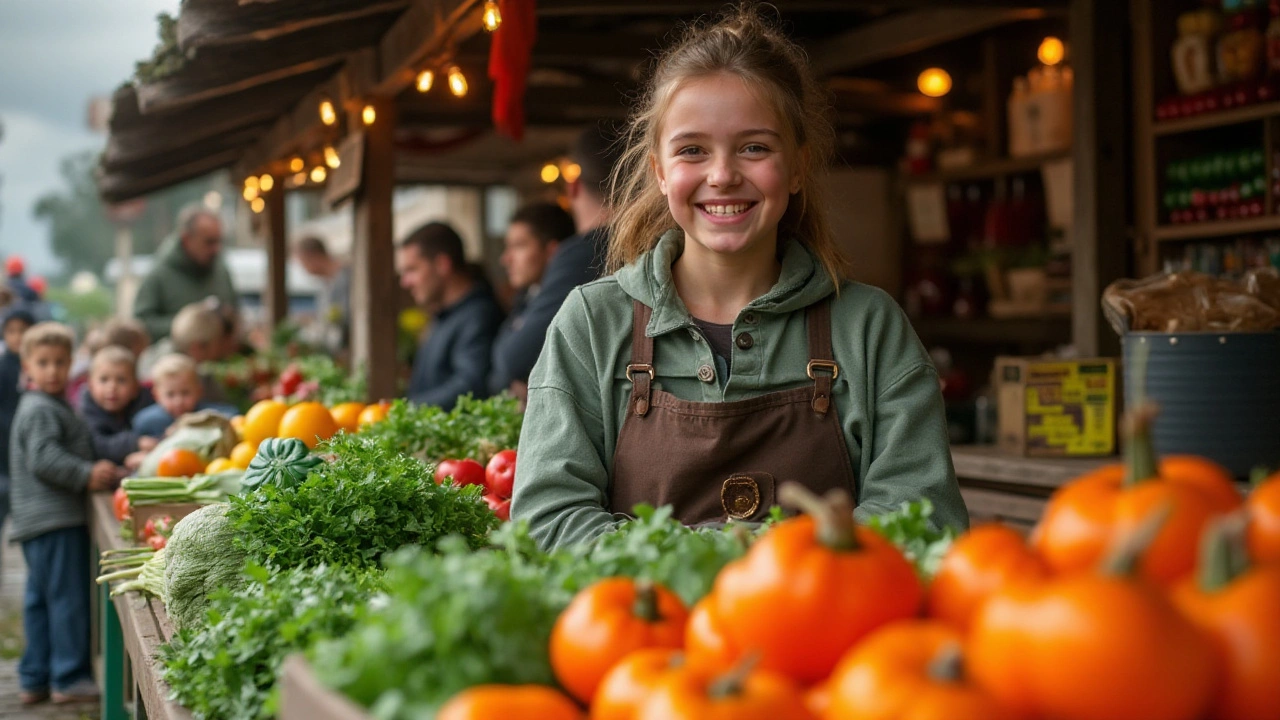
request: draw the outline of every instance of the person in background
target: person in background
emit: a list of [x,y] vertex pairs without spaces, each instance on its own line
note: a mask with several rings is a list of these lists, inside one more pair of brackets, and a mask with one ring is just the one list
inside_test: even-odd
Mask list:
[[40,294],[25,280],[25,264],[21,257],[10,255],[5,262],[6,282],[13,293],[17,304],[33,304],[40,301]]
[[500,328],[494,343],[488,391],[492,394],[508,391],[523,399],[528,374],[517,375],[512,369],[512,365],[522,365],[522,360],[532,351],[535,356],[545,338],[545,328],[528,327],[524,317],[526,308],[541,292],[541,282],[548,263],[555,255],[561,242],[575,233],[573,217],[554,203],[535,203],[522,208],[515,213],[506,232],[501,260],[511,286],[517,293],[512,309]]
[[90,364],[93,356],[105,346],[105,335],[101,328],[93,327],[87,331],[80,346],[76,351],[71,366],[66,395],[73,408],[77,410],[84,391],[88,384]]
[[[228,342],[228,337],[234,337],[234,322],[222,313],[213,302],[207,300],[184,307],[174,318],[170,336],[173,351],[189,357],[199,369],[202,364],[224,360],[234,351],[234,343]],[[209,403],[221,403],[225,400],[221,389],[211,376],[201,372],[202,397]]]
[[333,351],[338,351],[346,347],[349,341],[349,326],[351,275],[351,267],[330,254],[323,240],[313,236],[305,236],[294,244],[294,256],[304,269],[322,282],[323,288],[317,300],[316,320],[323,333],[323,345]]
[[134,314],[144,325],[151,338],[156,342],[169,335],[174,317],[182,308],[211,296],[216,296],[223,305],[238,307],[238,302],[230,274],[221,259],[222,239],[222,224],[216,215],[199,205],[191,205],[181,211],[177,219],[178,235],[166,240],[157,252],[156,264],[141,282],[135,299]]
[[157,442],[153,437],[139,436],[132,428],[133,418],[145,407],[151,404],[150,393],[144,398],[136,377],[136,357],[129,349],[116,345],[107,345],[93,356],[89,374],[89,384],[80,405],[80,414],[90,428],[97,457],[110,460],[132,470],[139,466],[144,453],[154,448]]
[[465,260],[462,241],[454,229],[446,224],[432,221],[403,240],[396,252],[396,266],[402,287],[408,291],[418,305],[432,314],[433,320],[429,335],[416,351],[407,398],[416,403],[437,405],[451,410],[458,397],[469,393],[481,398],[486,395],[493,340],[502,321],[502,313],[487,284],[477,280]]
[[72,410],[64,398],[74,344],[72,330],[58,323],[40,323],[30,328],[21,338],[22,369],[32,384],[19,403],[11,439],[10,468],[12,479],[12,540],[21,544],[28,571],[23,609],[23,626],[26,644],[18,669],[21,703],[28,705],[52,698],[55,703],[86,701],[98,698],[90,655],[90,545],[87,527],[88,506],[86,492],[113,490],[124,470],[108,460],[94,461],[93,439],[88,427]]
[[174,352],[158,359],[152,369],[154,405],[141,409],[133,418],[133,430],[139,436],[163,438],[171,425],[179,418],[187,413],[209,410],[231,417],[238,413],[235,407],[206,401],[203,397],[203,385],[193,358]]
[[10,310],[4,315],[3,328],[4,349],[0,356],[0,535],[9,511],[10,499],[9,455],[10,432],[22,392],[20,349],[22,336],[35,322],[33,316],[26,310],[19,308]]
[[570,153],[571,158],[581,169],[579,177],[565,186],[577,234],[563,241],[547,262],[538,291],[521,310],[519,335],[504,342],[502,375],[510,378],[509,389],[518,397],[524,398],[528,379],[543,347],[543,341],[554,317],[574,287],[596,280],[602,273],[608,242],[607,224],[610,214],[606,199],[609,179],[619,159],[621,147],[616,134],[608,125],[598,124],[589,127],[578,137]]

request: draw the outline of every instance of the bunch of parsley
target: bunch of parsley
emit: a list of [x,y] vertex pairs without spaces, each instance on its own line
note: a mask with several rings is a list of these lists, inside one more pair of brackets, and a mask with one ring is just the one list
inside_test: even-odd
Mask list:
[[320,638],[343,636],[354,624],[357,611],[382,589],[380,571],[358,570],[323,565],[270,574],[264,567],[251,565],[246,572],[248,582],[237,591],[220,590],[213,596],[208,622],[199,628],[180,631],[161,651],[165,681],[171,686],[173,698],[200,720],[231,718],[247,719],[275,717],[278,710],[277,680],[285,655],[305,650]]
[[398,400],[389,411],[385,420],[363,429],[360,434],[388,450],[414,455],[430,463],[442,460],[472,458],[484,464],[498,451],[517,447],[523,416],[515,399],[506,394],[479,401],[468,395],[460,398],[452,411],[445,411],[438,406],[411,404]]
[[866,525],[897,546],[914,566],[921,579],[927,581],[933,577],[956,535],[954,529],[949,527],[936,528],[930,520],[934,507],[927,497],[918,501],[903,502],[898,510],[869,518]]
[[236,529],[235,545],[246,553],[250,561],[270,567],[287,568],[319,564],[376,567],[382,555],[408,545],[434,546],[441,537],[458,534],[472,547],[484,546],[488,533],[500,523],[482,500],[480,486],[458,487],[435,484],[429,467],[419,460],[384,448],[360,435],[339,435],[327,446],[334,459],[317,467],[299,486],[283,488],[267,483],[251,494],[231,497],[227,514]]

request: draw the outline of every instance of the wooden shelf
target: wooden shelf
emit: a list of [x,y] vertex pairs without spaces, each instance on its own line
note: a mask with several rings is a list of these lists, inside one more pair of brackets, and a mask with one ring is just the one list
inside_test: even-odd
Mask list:
[[910,185],[950,182],[968,180],[990,179],[1039,170],[1045,163],[1072,158],[1071,151],[1016,158],[1003,158],[979,162],[968,166],[944,169],[922,175],[904,175],[905,182]]
[[1070,342],[1072,330],[1070,314],[1055,314],[1038,317],[1009,318],[1005,319],[985,317],[968,319],[954,318],[917,318],[912,320],[913,327],[924,343],[943,342],[972,345],[989,345],[1008,344],[1012,345],[1033,344],[1053,345]]
[[1154,136],[1163,136],[1221,127],[1253,121],[1273,116],[1280,116],[1280,101],[1255,104],[1237,108],[1209,113],[1205,113],[1185,118],[1155,122],[1152,126]]
[[1152,232],[1152,237],[1158,242],[1180,241],[1206,239],[1259,232],[1280,231],[1280,215],[1266,215],[1258,217],[1243,219],[1156,226]]
[[1068,481],[1109,463],[1117,462],[1116,457],[1086,457],[1040,458],[1006,454],[994,446],[976,445],[952,445],[951,452],[957,478],[1031,488],[1055,489]]

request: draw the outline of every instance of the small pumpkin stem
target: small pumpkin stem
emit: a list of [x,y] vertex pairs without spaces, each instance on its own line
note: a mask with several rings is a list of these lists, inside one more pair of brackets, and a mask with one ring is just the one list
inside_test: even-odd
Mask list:
[[636,597],[633,606],[633,614],[638,618],[649,623],[657,623],[663,619],[658,607],[658,598],[656,589],[652,580],[646,579],[637,579],[635,583]]
[[1116,576],[1131,576],[1135,574],[1142,555],[1148,549],[1164,526],[1172,512],[1172,504],[1166,502],[1155,509],[1129,534],[1116,542],[1101,565],[1101,574]]
[[848,491],[833,489],[821,498],[799,483],[789,482],[782,485],[778,490],[778,497],[781,503],[800,510],[814,519],[817,537],[820,543],[833,550],[842,551],[855,551],[861,549],[861,544],[856,537],[856,524],[853,518],[853,503]]
[[710,698],[716,700],[721,700],[743,694],[746,679],[760,661],[761,653],[757,651],[745,656],[735,667],[725,674],[717,678],[708,685],[707,693]]
[[962,648],[959,643],[952,642],[941,648],[928,664],[926,672],[929,679],[939,682],[948,682],[957,683],[962,681],[964,677],[964,666]]
[[1250,567],[1250,561],[1245,540],[1248,518],[1244,511],[1237,511],[1214,520],[1207,527],[1201,539],[1197,584],[1202,591],[1209,593],[1221,590]]
[[1123,482],[1124,487],[1133,487],[1145,481],[1158,477],[1158,466],[1151,436],[1151,428],[1158,411],[1154,404],[1145,402],[1126,413],[1124,420],[1126,472]]
[[1270,468],[1264,465],[1259,465],[1252,468],[1250,473],[1249,484],[1251,489],[1261,485],[1272,473]]

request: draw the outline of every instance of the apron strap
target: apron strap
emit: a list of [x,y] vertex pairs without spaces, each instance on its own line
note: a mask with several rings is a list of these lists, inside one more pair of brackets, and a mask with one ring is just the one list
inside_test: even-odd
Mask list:
[[839,369],[834,360],[832,345],[830,299],[826,298],[807,308],[806,314],[808,341],[809,361],[806,370],[808,377],[814,381],[814,394],[810,405],[816,413],[824,415],[829,411],[833,381],[838,377]]
[[655,375],[652,363],[654,346],[653,338],[647,336],[646,331],[652,312],[650,308],[636,299],[633,303],[633,327],[631,360],[626,369],[627,378],[633,385],[630,403],[633,411],[639,416],[644,417],[649,410],[651,398],[651,387]]

